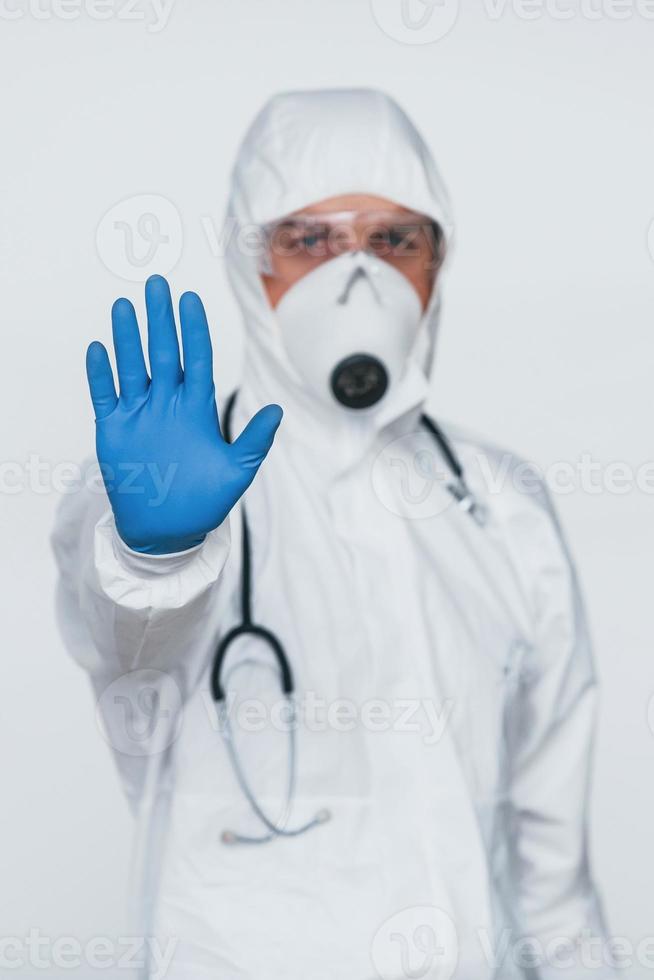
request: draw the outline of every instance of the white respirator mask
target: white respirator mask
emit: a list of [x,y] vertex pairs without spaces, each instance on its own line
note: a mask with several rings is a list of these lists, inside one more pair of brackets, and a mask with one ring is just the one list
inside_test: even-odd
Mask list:
[[415,289],[404,275],[389,264],[362,251],[350,251],[323,264],[305,275],[285,293],[275,310],[287,356],[305,384],[324,402],[334,406],[334,400],[348,409],[364,409],[376,405],[403,376],[423,318],[421,302]]

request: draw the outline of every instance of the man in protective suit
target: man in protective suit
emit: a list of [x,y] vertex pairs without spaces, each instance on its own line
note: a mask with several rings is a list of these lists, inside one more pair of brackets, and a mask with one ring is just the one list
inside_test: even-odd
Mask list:
[[[543,485],[517,460],[447,427],[443,432],[425,413],[440,305],[440,271],[451,237],[450,203],[430,152],[402,110],[381,92],[340,90],[279,95],[267,104],[246,135],[234,168],[227,220],[229,276],[248,332],[238,393],[216,412],[208,325],[199,296],[186,292],[179,303],[180,348],[168,283],[156,276],[146,283],[149,370],[145,363],[134,308],[123,298],[112,309],[118,386],[101,343],[89,347],[87,366],[97,428],[97,453],[107,491],[65,498],[54,537],[60,571],[60,621],[72,653],[89,672],[129,798],[139,821],[134,893],[146,936],[175,941],[172,980],[364,980],[411,977],[469,980],[614,975],[602,950],[602,916],[588,868],[586,830],[595,693],[593,666],[575,574]],[[500,488],[485,486],[487,471],[504,473]]]

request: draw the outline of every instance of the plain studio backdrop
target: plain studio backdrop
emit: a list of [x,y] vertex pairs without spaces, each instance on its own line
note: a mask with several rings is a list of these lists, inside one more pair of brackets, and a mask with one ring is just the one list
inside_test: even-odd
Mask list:
[[[613,933],[635,944],[652,935],[654,776],[652,621],[654,574],[654,420],[652,400],[654,264],[647,239],[654,212],[653,49],[654,5],[621,0],[508,2],[472,0],[459,10],[450,0],[428,6],[417,0],[233,0],[151,0],[5,0],[0,10],[2,82],[2,289],[3,387],[2,490],[3,633],[0,687],[2,691],[1,935],[16,940],[6,960],[24,955],[24,966],[1,974],[26,978],[96,975],[89,967],[32,966],[25,951],[30,929],[47,938],[123,937],[132,823],[84,674],[68,659],[56,629],[53,600],[55,570],[48,540],[66,471],[56,464],[80,462],[93,451],[93,425],[83,367],[86,343],[110,338],[109,305],[122,293],[142,307],[142,280],[154,269],[170,274],[174,293],[196,288],[206,300],[213,332],[219,391],[226,393],[237,381],[241,347],[239,316],[228,290],[217,243],[232,157],[247,124],[272,92],[292,88],[365,85],[385,88],[410,112],[433,148],[454,199],[457,245],[446,279],[444,316],[433,395],[436,416],[466,425],[536,461],[567,491],[554,494],[584,586],[602,690],[592,809],[592,850]],[[654,956],[650,942],[630,976],[649,977]],[[112,980],[129,975],[116,966],[96,973]]]

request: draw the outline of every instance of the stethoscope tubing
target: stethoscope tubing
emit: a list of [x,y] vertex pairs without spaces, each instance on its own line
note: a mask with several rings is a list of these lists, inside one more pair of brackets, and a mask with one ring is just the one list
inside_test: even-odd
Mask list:
[[[221,839],[227,844],[263,844],[280,837],[296,837],[329,820],[332,814],[326,809],[319,810],[311,820],[294,828],[288,828],[286,824],[290,817],[295,792],[297,771],[296,714],[294,679],[289,660],[279,639],[268,629],[254,622],[252,611],[252,555],[250,531],[244,504],[241,500],[242,538],[241,601],[241,622],[230,630],[219,642],[213,661],[210,680],[211,693],[218,707],[221,734],[238,784],[252,811],[268,832],[259,836],[240,834],[230,830],[223,831]],[[279,673],[281,691],[288,702],[290,710],[288,771],[286,798],[281,818],[277,821],[272,820],[260,804],[251,787],[238,757],[231,725],[222,678],[224,662],[231,645],[242,636],[253,636],[264,642],[273,653]],[[423,413],[421,423],[434,438],[451,473],[452,479],[446,486],[462,510],[467,513],[482,527],[486,522],[486,513],[467,485],[463,468],[448,440],[435,422]],[[223,434],[228,443],[232,441],[231,423],[237,395],[235,390],[228,400],[223,421]]]

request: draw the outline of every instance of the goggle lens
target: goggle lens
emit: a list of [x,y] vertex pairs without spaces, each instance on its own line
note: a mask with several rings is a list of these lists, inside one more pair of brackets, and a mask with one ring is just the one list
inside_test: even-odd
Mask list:
[[365,251],[408,273],[438,268],[444,256],[444,237],[439,226],[429,218],[422,215],[375,212],[343,212],[336,214],[295,214],[264,228],[265,254],[261,271],[267,275],[294,282],[321,264],[350,251]]

